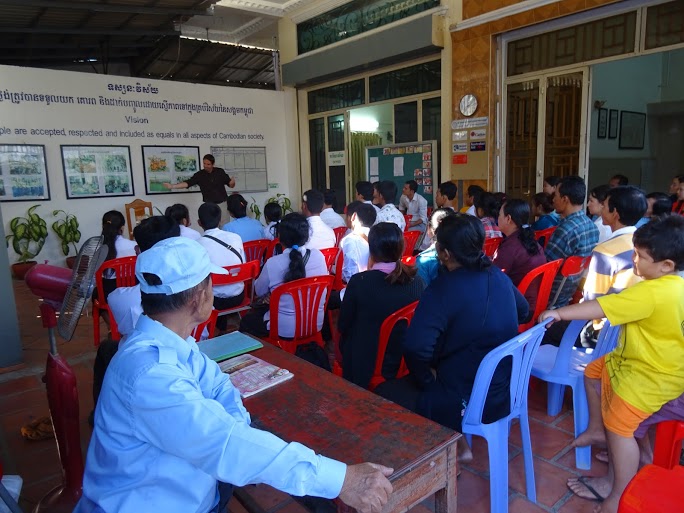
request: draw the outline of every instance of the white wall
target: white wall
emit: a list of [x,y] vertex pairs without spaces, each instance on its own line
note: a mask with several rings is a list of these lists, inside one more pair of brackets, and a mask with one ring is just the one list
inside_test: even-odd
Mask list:
[[[268,192],[243,194],[249,201],[253,197],[262,208],[268,197],[278,192],[286,193],[297,205],[300,190],[296,132],[296,105],[294,92],[279,92],[146,80],[124,77],[5,66],[0,66],[0,144],[45,144],[51,201],[2,202],[0,206],[7,232],[11,218],[24,215],[30,206],[41,202],[38,212],[50,226],[54,220],[50,213],[57,208],[77,215],[82,233],[81,243],[86,237],[100,234],[102,214],[111,209],[123,210],[125,204],[138,197],[150,201],[162,211],[173,203],[179,202],[187,205],[196,228],[196,212],[202,201],[200,192],[146,195],[141,145],[199,146],[201,155],[209,152],[210,146],[267,146],[268,181],[271,187]],[[74,199],[67,200],[60,145],[129,145],[135,192],[134,196]],[[167,110],[145,106],[106,106],[101,104],[101,98],[210,105],[215,104],[251,109],[247,115],[191,110]],[[56,235],[50,229],[48,239],[37,260],[63,266],[64,260]],[[74,97],[73,104],[7,100],[7,93],[47,94]],[[31,135],[31,129],[83,130],[102,130],[102,136]],[[135,86],[139,84],[158,88],[158,93],[129,92],[125,94],[109,90],[108,84]],[[227,133],[238,133],[261,138],[238,141],[220,138]],[[78,105],[77,97],[95,98],[97,105]],[[144,131],[143,137],[127,137],[122,131]],[[127,122],[126,116],[147,119],[145,124]],[[10,245],[9,252],[10,262],[16,261],[16,256]],[[105,131],[115,132],[116,136],[105,137]],[[17,130],[26,129],[27,135],[18,135]],[[173,138],[163,137],[164,133],[171,133]],[[175,136],[187,133],[189,138]]]

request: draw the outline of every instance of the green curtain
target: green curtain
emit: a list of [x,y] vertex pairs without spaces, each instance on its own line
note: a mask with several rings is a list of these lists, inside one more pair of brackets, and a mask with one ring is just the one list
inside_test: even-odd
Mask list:
[[378,146],[382,144],[382,138],[378,135],[374,133],[358,132],[351,132],[351,145],[350,143],[351,153],[349,161],[351,168],[352,187],[356,182],[366,180],[365,159],[365,148],[369,146]]

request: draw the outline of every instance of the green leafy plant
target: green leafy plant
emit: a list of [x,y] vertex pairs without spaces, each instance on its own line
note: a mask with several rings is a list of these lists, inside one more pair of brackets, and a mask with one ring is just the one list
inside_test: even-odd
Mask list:
[[78,248],[76,244],[81,240],[81,233],[79,230],[79,224],[75,215],[69,214],[62,210],[54,210],[52,213],[53,217],[63,213],[63,218],[56,220],[51,226],[53,230],[60,240],[62,252],[65,256],[69,256],[70,248],[72,245],[76,253],[78,253]]
[[248,209],[254,216],[256,220],[260,221],[262,213],[254,197],[251,197],[252,201],[249,205]]
[[10,228],[11,234],[6,236],[7,244],[11,241],[13,249],[19,256],[18,263],[26,262],[36,257],[42,249],[48,234],[46,223],[35,211],[40,205],[34,205],[28,209],[26,217],[19,217],[13,218],[10,222]]
[[270,203],[276,203],[280,205],[283,211],[283,215],[294,212],[291,201],[285,194],[281,193],[277,193],[276,195],[272,197],[267,200],[267,204]]

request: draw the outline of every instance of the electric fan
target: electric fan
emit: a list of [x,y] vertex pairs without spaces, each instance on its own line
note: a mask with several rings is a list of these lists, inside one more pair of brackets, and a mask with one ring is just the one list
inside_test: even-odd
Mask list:
[[[35,507],[34,513],[49,511],[53,513],[72,512],[81,495],[84,467],[80,441],[79,410],[78,393],[75,374],[65,358],[58,354],[54,328],[57,327],[60,336],[68,341],[72,338],[82,311],[92,295],[96,273],[106,258],[107,251],[103,244],[103,236],[89,238],[82,246],[72,270],[44,264],[35,265],[26,275],[25,281],[33,293],[43,299],[40,308],[43,326],[48,329],[50,349],[47,358],[46,372],[43,380],[46,384],[49,408],[64,476],[64,483],[49,492]],[[59,321],[55,315],[59,310]]]

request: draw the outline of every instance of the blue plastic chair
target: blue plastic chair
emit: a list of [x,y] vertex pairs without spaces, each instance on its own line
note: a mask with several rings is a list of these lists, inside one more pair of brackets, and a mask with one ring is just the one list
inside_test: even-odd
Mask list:
[[[523,449],[527,496],[529,500],[536,503],[536,492],[527,404],[529,380],[533,360],[546,330],[545,324],[539,324],[489,352],[482,361],[477,371],[471,396],[463,418],[462,430],[470,444],[474,435],[479,435],[487,440],[489,457],[491,512],[496,513],[506,513],[508,509],[508,442],[511,419],[519,417],[520,423]],[[482,423],[482,416],[486,398],[495,369],[501,360],[509,355],[513,357],[510,384],[510,414],[495,422],[488,424]]]
[[[564,334],[559,346],[545,345],[540,348],[536,356],[532,369],[532,375],[548,383],[547,412],[549,416],[554,416],[559,414],[561,410],[566,386],[571,386],[573,393],[573,409],[575,438],[585,431],[588,425],[589,416],[584,379],[584,370],[587,364],[596,359],[603,356],[615,348],[620,330],[620,326],[612,326],[606,320],[598,338],[596,348],[585,351],[574,346],[576,340],[582,329],[589,322],[585,320],[575,320],[570,323]],[[576,468],[587,470],[591,468],[591,446],[575,448]]]

